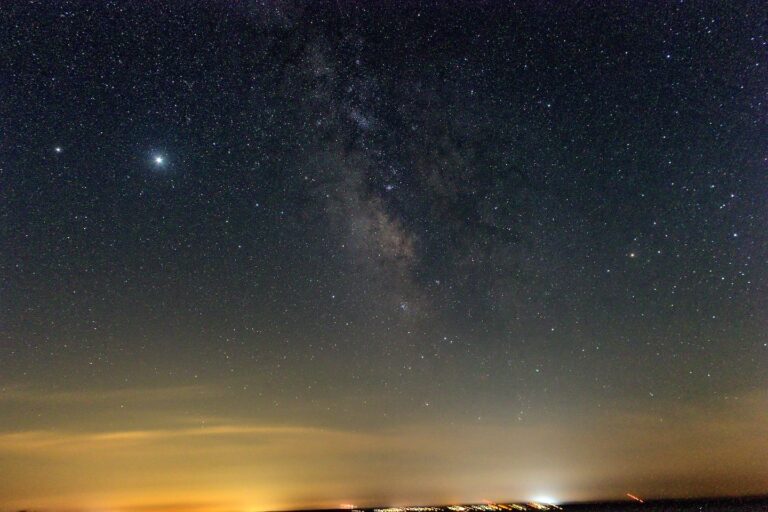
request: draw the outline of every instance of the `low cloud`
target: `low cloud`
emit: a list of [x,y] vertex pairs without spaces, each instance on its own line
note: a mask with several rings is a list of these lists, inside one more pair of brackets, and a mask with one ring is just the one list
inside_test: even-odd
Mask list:
[[209,386],[191,385],[187,386],[155,387],[143,387],[112,389],[64,390],[46,390],[20,386],[10,386],[0,388],[0,403],[7,402],[53,404],[81,404],[135,400],[139,400],[143,402],[187,399],[214,395],[218,392]]

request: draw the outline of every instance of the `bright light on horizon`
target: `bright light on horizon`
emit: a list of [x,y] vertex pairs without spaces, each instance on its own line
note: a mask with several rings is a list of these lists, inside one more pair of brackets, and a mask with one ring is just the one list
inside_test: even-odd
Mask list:
[[556,505],[558,504],[558,500],[550,496],[542,495],[533,498],[532,501],[539,503],[550,505]]

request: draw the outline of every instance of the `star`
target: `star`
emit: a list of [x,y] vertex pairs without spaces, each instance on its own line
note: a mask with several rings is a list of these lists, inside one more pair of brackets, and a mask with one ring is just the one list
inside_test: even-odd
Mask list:
[[162,165],[164,162],[165,161],[163,157],[159,155],[158,155],[154,157],[154,160],[155,164],[160,165]]
[[56,153],[61,153],[62,151],[62,147],[58,146],[57,146],[53,148]]

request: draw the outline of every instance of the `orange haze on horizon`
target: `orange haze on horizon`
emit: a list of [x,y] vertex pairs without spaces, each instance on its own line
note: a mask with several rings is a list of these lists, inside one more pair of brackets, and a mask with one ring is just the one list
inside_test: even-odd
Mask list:
[[[758,494],[768,489],[768,457],[758,457],[768,433],[765,395],[755,393],[716,413],[696,408],[668,408],[662,416],[630,411],[598,411],[571,421],[493,422],[396,423],[358,427],[313,424],[307,416],[291,423],[264,422],[254,418],[204,418],[193,421],[184,415],[181,404],[192,397],[200,405],[227,399],[225,394],[183,388],[154,391],[155,395],[145,395],[143,390],[104,391],[101,399],[75,391],[52,400],[31,390],[6,390],[0,409],[16,415],[28,407],[47,412],[51,425],[33,425],[0,433],[0,500],[0,510],[154,511],[189,510],[211,512],[336,507],[345,502],[362,506],[529,500],[538,495],[551,496],[561,501],[622,498],[628,490],[643,497]],[[113,400],[133,403],[131,414],[114,413]],[[56,411],[63,407],[69,412],[59,418]]]

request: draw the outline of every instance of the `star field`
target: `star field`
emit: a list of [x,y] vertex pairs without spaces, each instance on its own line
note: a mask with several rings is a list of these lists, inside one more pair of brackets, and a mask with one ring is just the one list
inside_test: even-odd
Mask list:
[[[371,466],[352,478],[330,469],[331,490],[291,491],[303,481],[286,468],[256,477],[228,459],[206,458],[189,477],[231,507],[317,506],[349,499],[374,505],[393,500],[506,499],[557,492],[577,499],[620,496],[631,488],[657,496],[765,492],[765,462],[744,462],[759,446],[768,372],[768,206],[768,18],[761,2],[636,4],[367,2],[47,3],[13,1],[0,7],[0,351],[0,457],[6,435],[67,436],[136,431],[188,436],[190,426],[253,434],[263,425],[379,436],[386,427],[404,429],[365,446],[388,446],[393,437],[404,443],[370,455]],[[426,438],[420,429],[437,431],[434,452],[448,455],[462,437],[480,458],[537,432],[562,438],[561,455],[544,456],[548,466],[568,468],[571,476],[548,474],[553,487],[510,487],[472,479],[478,471],[446,469],[453,495],[398,449]],[[38,496],[26,488],[35,466],[17,461],[25,470],[0,488],[8,507],[85,506],[84,480],[67,480],[66,493],[44,484]],[[667,438],[659,452],[677,461],[668,474],[639,448],[627,457],[638,465],[606,480],[598,468],[622,468],[621,445],[645,446]],[[537,437],[516,451],[527,463],[493,463],[500,480],[524,475],[547,442]],[[687,430],[698,446],[738,440],[729,453],[698,454],[676,435]],[[414,489],[375,465],[414,468]],[[711,472],[713,460],[740,469],[726,480]],[[242,494],[271,480],[286,493]],[[715,426],[735,415],[745,419],[717,438]],[[115,473],[139,497],[150,487]],[[178,485],[165,495],[135,503],[178,501]],[[343,460],[323,451],[305,464]],[[106,497],[124,488],[103,482]],[[178,467],[160,455],[167,473]]]

